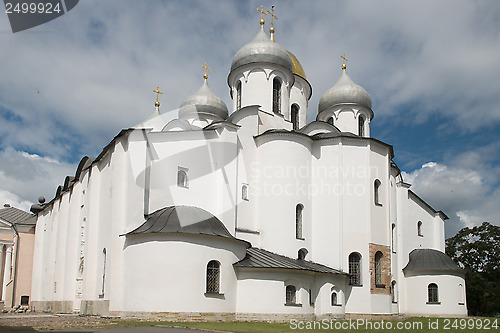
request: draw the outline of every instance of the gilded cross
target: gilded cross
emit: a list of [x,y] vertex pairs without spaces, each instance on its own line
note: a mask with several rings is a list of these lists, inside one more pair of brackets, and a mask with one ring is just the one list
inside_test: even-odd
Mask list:
[[264,17],[264,15],[268,15],[267,12],[264,11],[264,8],[262,4],[260,8],[257,8],[257,11],[261,13],[261,25],[265,24],[264,23],[263,15]]
[[342,53],[344,54],[340,56],[343,60],[342,69],[346,69],[346,62],[349,60],[345,57],[345,53]]
[[272,17],[271,26],[273,26],[274,20],[275,19],[277,20],[278,19],[274,14],[274,6],[272,6],[271,9],[271,11],[267,11],[267,15],[268,14]]
[[212,69],[208,68],[208,64],[206,62],[205,64],[201,66],[201,67],[205,69],[205,72],[203,77],[205,78],[203,79],[207,79],[208,77],[208,71],[212,71],[210,70]]
[[156,90],[153,90],[153,93],[154,91],[157,95],[155,106],[159,106],[160,105],[159,100],[159,94],[164,94],[160,91],[159,90],[159,86],[157,86]]

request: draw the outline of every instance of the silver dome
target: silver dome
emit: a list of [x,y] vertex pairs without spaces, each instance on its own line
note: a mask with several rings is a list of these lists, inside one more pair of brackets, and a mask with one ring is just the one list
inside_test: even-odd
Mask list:
[[268,35],[264,31],[262,27],[253,40],[242,47],[233,58],[231,66],[231,71],[246,64],[262,62],[276,64],[284,67],[292,71],[293,69],[293,63],[291,58],[289,55],[287,50],[277,43],[273,42]]
[[325,92],[320,99],[318,107],[318,113],[319,113],[337,104],[357,104],[371,109],[372,104],[370,95],[366,91],[364,88],[354,83],[346,73],[344,68],[340,77],[334,86]]
[[228,117],[228,110],[226,104],[218,97],[214,93],[209,86],[206,79],[205,79],[203,84],[199,90],[194,94],[190,96],[180,105],[179,114],[179,118],[197,113],[210,114],[225,119]]

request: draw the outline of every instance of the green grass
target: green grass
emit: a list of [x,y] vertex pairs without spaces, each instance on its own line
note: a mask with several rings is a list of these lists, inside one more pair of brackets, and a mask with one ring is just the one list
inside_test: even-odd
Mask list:
[[[119,321],[118,326],[134,327],[141,326],[174,326],[194,328],[200,328],[227,332],[244,333],[262,333],[305,332],[357,332],[361,333],[368,332],[417,332],[421,333],[452,332],[500,332],[500,327],[497,328],[491,326],[495,321],[495,318],[468,318],[460,319],[412,318],[404,321],[382,321],[378,320],[361,322],[337,321],[333,322],[338,328],[329,329],[325,328],[330,325],[329,321],[321,326],[322,322],[316,322],[316,329],[314,329],[314,322],[303,322],[305,329],[299,329],[298,325],[292,325],[288,323],[241,322],[180,322],[136,321]],[[483,326],[489,319],[490,325],[488,330],[476,328],[479,323]],[[350,329],[343,329],[338,325],[342,324],[346,327],[350,324]],[[500,321],[498,318],[496,322],[499,327]],[[395,325],[403,325],[398,329]],[[361,324],[356,327],[356,323]],[[388,329],[391,325],[393,329]]]

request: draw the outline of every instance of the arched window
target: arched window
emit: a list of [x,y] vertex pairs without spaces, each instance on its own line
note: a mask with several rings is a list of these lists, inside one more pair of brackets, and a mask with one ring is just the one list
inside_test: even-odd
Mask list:
[[392,303],[397,303],[396,286],[396,282],[394,279],[391,283],[391,295]]
[[274,78],[273,83],[273,112],[276,113],[281,113],[281,83],[280,79],[276,78]]
[[459,291],[459,305],[465,305],[465,290],[462,283],[458,285]]
[[208,263],[207,267],[206,276],[206,293],[219,293],[220,289],[220,263],[217,261],[213,260]]
[[437,284],[433,283],[432,283],[428,285],[428,303],[439,303],[438,291],[438,287]]
[[362,136],[362,138],[365,134],[364,128],[365,120],[363,116],[361,114],[358,119],[358,130],[359,136]]
[[383,255],[382,252],[378,251],[377,251],[375,255],[375,283],[376,287],[382,287],[382,259]]
[[337,292],[333,291],[335,292],[332,292],[331,297],[331,305],[333,306],[338,305],[338,299]]
[[299,108],[297,104],[293,104],[291,108],[291,121],[293,125],[293,130],[298,130],[299,128]]
[[380,200],[380,196],[379,192],[381,184],[380,180],[376,179],[374,182],[374,199],[375,205],[381,206]]
[[329,118],[328,117],[327,123],[332,124],[330,125],[334,125],[334,120],[333,116]]
[[305,249],[303,248],[298,251],[298,260],[305,260],[306,257],[308,253],[309,252]]
[[361,285],[360,272],[360,265],[361,255],[358,253],[354,252],[349,255],[349,264],[350,284],[353,285],[359,286]]
[[242,86],[241,81],[238,81],[236,88],[236,94],[237,92],[236,101],[236,110],[242,109],[241,108],[241,94]]
[[286,304],[289,305],[295,305],[296,303],[296,290],[295,286],[291,285],[287,285],[289,286],[286,286]]
[[187,170],[181,169],[179,169],[177,175],[177,185],[180,187],[188,188],[188,179]]
[[303,239],[303,206],[302,204],[298,204],[296,207],[296,219],[295,223],[296,229],[296,239]]
[[392,226],[392,239],[391,237],[392,251],[394,253],[396,253],[396,224],[393,223]]
[[422,222],[420,221],[418,221],[417,226],[417,235],[423,237],[422,228]]
[[247,201],[249,200],[248,191],[248,184],[243,184],[242,187],[242,200],[247,200]]

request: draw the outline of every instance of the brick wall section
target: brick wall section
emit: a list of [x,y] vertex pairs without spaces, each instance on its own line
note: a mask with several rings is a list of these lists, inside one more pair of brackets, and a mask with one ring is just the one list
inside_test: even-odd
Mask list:
[[[390,247],[382,245],[370,243],[369,245],[370,265],[370,292],[373,294],[383,294],[390,295],[391,274]],[[382,267],[382,271],[381,280],[384,287],[376,287],[375,282],[375,255],[378,251],[382,252],[382,257],[381,261]]]

